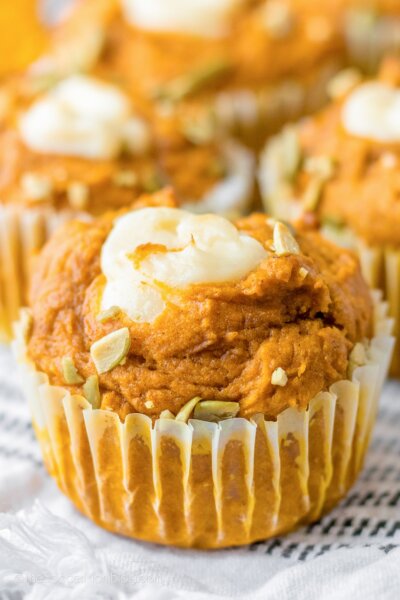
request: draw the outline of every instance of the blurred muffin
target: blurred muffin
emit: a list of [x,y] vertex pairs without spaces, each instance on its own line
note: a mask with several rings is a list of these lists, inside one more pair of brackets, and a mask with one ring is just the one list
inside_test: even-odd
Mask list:
[[388,53],[398,54],[400,50],[400,3],[396,0],[342,0],[345,11],[345,35],[350,61],[355,65],[371,73],[376,71],[382,58]]
[[19,307],[26,301],[25,290],[31,268],[32,258],[58,224],[75,216],[85,218],[130,205],[138,193],[154,191],[165,185],[174,185],[180,203],[198,212],[210,211],[239,214],[249,208],[252,200],[254,181],[254,161],[250,152],[216,132],[211,123],[181,122],[172,114],[160,114],[149,123],[135,108],[129,96],[118,86],[87,75],[70,75],[40,94],[28,93],[23,87],[27,82],[23,77],[3,89],[3,118],[0,125],[0,257],[0,337],[9,337],[12,321],[17,318]]
[[[117,78],[122,81],[140,106],[151,111],[162,110],[167,106],[184,111],[214,112],[220,123],[255,145],[265,131],[275,128],[285,120],[319,107],[325,98],[325,83],[342,59],[344,51],[340,14],[333,0],[322,7],[307,0],[224,0],[217,2],[198,0],[126,0],[110,2],[97,5],[87,1],[78,4],[76,10],[55,36],[55,49],[53,57],[42,63],[42,75],[62,69],[70,70],[72,66],[64,49],[73,45],[79,34],[97,39],[96,52],[87,53],[92,69],[103,77]],[[86,33],[81,34],[86,22]]]
[[31,312],[25,311],[17,330],[16,352],[22,365],[24,386],[32,408],[34,424],[47,467],[65,493],[83,513],[107,529],[156,543],[209,548],[244,544],[292,529],[296,524],[313,521],[338,500],[352,484],[362,464],[376,410],[376,404],[390,358],[391,344],[383,307],[374,303],[355,256],[309,231],[293,233],[284,225],[257,213],[233,223],[217,215],[197,215],[161,205],[172,200],[165,192],[141,201],[160,205],[104,216],[89,223],[72,222],[60,229],[42,252],[32,286]]
[[[395,60],[385,62],[378,79],[361,82],[354,71],[346,71],[331,83],[331,91],[338,96],[326,110],[294,127],[290,126],[268,143],[261,158],[260,179],[266,210],[278,218],[296,219],[301,217],[309,222],[320,222],[325,234],[358,250],[365,275],[372,286],[383,287],[390,306],[390,314],[395,318],[397,335],[400,325],[400,136],[398,107],[400,102],[400,63]],[[395,352],[393,371],[398,374],[400,369],[399,354]]]
[[0,77],[2,78],[11,74],[27,66],[41,54],[45,51],[48,41],[48,36],[44,26],[39,19],[39,9],[37,0],[13,0],[12,2],[6,1],[2,2],[0,6]]

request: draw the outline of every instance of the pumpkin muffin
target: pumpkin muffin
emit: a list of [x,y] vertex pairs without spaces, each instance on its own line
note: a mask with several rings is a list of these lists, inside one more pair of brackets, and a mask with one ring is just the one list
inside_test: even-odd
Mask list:
[[77,4],[76,10],[55,34],[53,54],[36,66],[36,75],[45,78],[74,67],[66,51],[80,35],[96,41],[91,45],[82,43],[82,48],[88,47],[86,66],[105,77],[122,81],[143,110],[164,110],[166,106],[184,112],[216,113],[220,125],[228,128],[252,144],[257,144],[265,131],[276,128],[286,119],[313,110],[325,100],[325,84],[345,55],[340,14],[333,0],[322,7],[308,0],[224,0],[217,2],[198,0],[129,0],[95,2],[87,0]]
[[75,216],[86,218],[129,205],[139,193],[154,191],[166,185],[174,185],[180,204],[198,212],[210,211],[239,214],[248,209],[252,201],[254,181],[254,160],[249,151],[214,130],[211,123],[182,122],[172,113],[160,114],[150,122],[137,110],[128,94],[119,86],[90,75],[68,75],[41,93],[29,92],[29,77],[10,82],[3,91],[3,117],[0,123],[0,266],[0,337],[8,337],[20,306],[26,302],[25,294],[32,258],[58,224]]
[[[400,97],[400,63],[396,60],[387,60],[376,80],[360,81],[360,77],[353,71],[346,71],[331,82],[330,90],[337,97],[327,109],[295,126],[289,126],[278,136],[268,142],[261,159],[260,178],[266,210],[278,218],[297,219],[320,223],[325,233],[340,243],[354,247],[359,253],[366,278],[373,287],[383,287],[390,306],[389,312],[395,319],[397,336],[400,330],[400,131],[398,120]],[[393,373],[400,374],[400,354],[395,352]]]
[[388,53],[398,54],[400,49],[400,3],[396,0],[343,0],[345,20],[344,24],[347,49],[351,63],[371,73],[376,71],[382,58]]
[[173,199],[168,192],[162,192],[121,213],[105,215],[90,222],[71,222],[60,229],[42,251],[31,289],[31,305],[17,327],[15,348],[22,367],[24,385],[32,408],[34,424],[47,467],[62,489],[82,512],[107,529],[151,542],[207,548],[244,544],[278,534],[318,518],[346,492],[361,468],[391,352],[390,323],[384,318],[384,308],[375,302],[360,272],[356,255],[325,240],[314,230],[293,231],[284,224],[257,213],[233,223],[218,215],[197,215],[172,207]]
[[13,2],[2,2],[0,8],[0,29],[1,33],[0,42],[0,78],[3,78],[27,66],[41,54],[45,52],[48,42],[48,35],[44,26],[40,21],[39,14],[38,3],[34,0],[13,0]]

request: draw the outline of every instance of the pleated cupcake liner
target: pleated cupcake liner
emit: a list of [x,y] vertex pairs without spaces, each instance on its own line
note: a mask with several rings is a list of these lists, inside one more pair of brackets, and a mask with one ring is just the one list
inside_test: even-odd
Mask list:
[[390,336],[391,320],[386,317],[386,305],[380,302],[379,294],[375,296],[375,335],[368,344],[366,364],[355,369],[349,379],[338,382],[312,399],[307,410],[287,409],[272,421],[259,414],[250,419],[235,418],[215,423],[193,419],[187,423],[161,417],[154,422],[144,414],[129,414],[123,424],[116,413],[94,408],[81,396],[73,396],[67,389],[51,385],[46,374],[37,371],[27,358],[23,321],[17,325],[14,349],[21,368],[22,384],[31,409],[33,423],[47,469],[62,490],[82,513],[104,528],[137,539],[183,547],[218,548],[245,544],[274,536],[315,520],[339,501],[353,483],[362,466],[376,414],[378,401],[390,361],[393,341]]
[[398,55],[400,48],[400,14],[396,16],[395,15],[373,14],[369,8],[365,9],[354,10],[349,13],[345,21],[345,34],[349,60],[353,65],[358,67],[368,73],[375,73],[384,57],[389,54]]
[[10,341],[12,334],[12,324],[18,317],[20,308],[26,304],[27,298],[27,290],[35,257],[50,236],[59,225],[73,218],[83,216],[79,213],[69,210],[62,210],[58,211],[50,207],[39,207],[25,208],[0,204],[0,342]]
[[388,314],[393,322],[393,335],[395,339],[395,344],[389,373],[394,377],[400,377],[400,250],[389,246],[372,246],[356,236],[350,229],[345,227],[338,229],[327,227],[323,227],[321,232],[335,243],[352,248],[358,255],[364,277],[372,289],[381,289],[388,308]]
[[257,91],[249,89],[241,89],[234,91],[220,92],[215,99],[214,106],[217,121],[222,129],[229,132],[252,147],[258,149],[265,140],[265,136],[276,132],[283,125],[315,111],[322,107],[328,101],[327,86],[332,77],[343,67],[343,61],[339,58],[330,58],[317,67],[313,75],[306,78],[293,76],[284,78],[280,81],[266,86]]
[[359,256],[364,276],[368,282],[372,287],[382,289],[388,305],[388,314],[393,320],[393,332],[395,339],[395,347],[390,370],[391,376],[400,377],[400,249],[385,247],[371,247],[361,240],[355,238],[355,247]]

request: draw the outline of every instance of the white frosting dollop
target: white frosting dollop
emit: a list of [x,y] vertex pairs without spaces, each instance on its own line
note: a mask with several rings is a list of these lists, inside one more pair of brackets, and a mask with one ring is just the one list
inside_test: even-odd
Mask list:
[[229,21],[234,11],[242,4],[244,0],[121,0],[126,18],[131,24],[147,30],[177,32],[192,34],[208,37],[217,37],[225,35],[229,29]]
[[101,302],[102,311],[116,305],[133,320],[140,322],[152,322],[165,308],[164,294],[166,287],[183,289],[193,284],[208,283],[220,283],[239,280],[248,274],[267,256],[267,252],[257,240],[238,231],[235,226],[223,217],[211,214],[197,215],[181,210],[168,208],[146,208],[129,213],[118,219],[102,248],[101,267],[106,280]]
[[370,82],[362,85],[352,92],[345,102],[342,109],[342,123],[346,131],[355,136],[370,139],[379,142],[400,142],[400,90],[381,82]]
[[144,140],[143,131],[148,126],[140,119],[133,117],[130,102],[126,95],[114,86],[84,75],[74,75],[64,80],[53,88],[50,92],[35,102],[21,117],[19,127],[21,136],[25,144],[34,151],[42,153],[81,157],[92,159],[110,159],[116,157],[124,146],[135,149],[135,144],[131,139],[133,130],[132,123],[138,122],[141,127],[140,146],[136,150],[145,151],[149,143],[149,136]]

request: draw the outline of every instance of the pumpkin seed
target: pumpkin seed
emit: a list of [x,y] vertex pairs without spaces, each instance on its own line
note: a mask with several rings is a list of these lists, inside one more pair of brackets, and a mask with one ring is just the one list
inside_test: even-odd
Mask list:
[[115,184],[120,187],[130,188],[134,187],[138,182],[138,177],[136,173],[132,170],[122,170],[117,172],[114,176],[113,180]]
[[90,351],[91,356],[97,371],[100,374],[110,371],[119,364],[126,356],[128,354],[131,343],[129,329],[125,327],[112,332],[92,344]]
[[201,401],[201,397],[195,397],[189,401],[181,408],[176,417],[176,420],[179,421],[187,422],[196,405]]
[[226,419],[236,417],[240,409],[239,402],[219,401],[203,401],[196,404],[194,411],[194,418],[201,420],[215,422]]
[[101,403],[101,399],[99,387],[99,381],[97,375],[91,375],[86,381],[83,387],[84,394],[85,398],[89,401],[93,408],[96,409],[100,408]]
[[89,197],[89,190],[88,186],[82,183],[78,182],[74,182],[69,185],[67,191],[67,195],[69,203],[71,207],[77,210],[82,210],[86,208],[88,203]]
[[327,93],[329,97],[333,100],[341,98],[347,94],[354,87],[361,82],[362,76],[360,72],[356,69],[352,68],[348,68],[343,70],[338,73],[328,82],[327,89]]
[[219,59],[200,67],[190,73],[180,76],[161,87],[157,89],[154,95],[156,99],[173,102],[177,102],[199,91],[209,84],[227,74],[231,68],[231,64],[224,59]]
[[22,190],[26,196],[28,200],[35,201],[44,201],[49,199],[51,195],[53,190],[53,186],[52,182],[48,177],[39,175],[34,173],[27,172],[22,176],[21,180],[21,184]]
[[63,376],[66,383],[70,385],[80,384],[84,382],[83,378],[78,372],[71,357],[65,356],[62,360],[62,366]]
[[277,256],[283,256],[293,254],[300,254],[300,247],[287,226],[280,222],[278,222],[274,225],[273,234],[273,240],[274,250]]
[[317,209],[322,196],[322,193],[325,181],[320,177],[316,176],[311,178],[303,194],[302,199],[302,206],[305,211],[315,212]]
[[96,320],[100,322],[103,322],[113,318],[117,316],[121,311],[121,309],[117,306],[113,306],[101,312],[96,316]]

